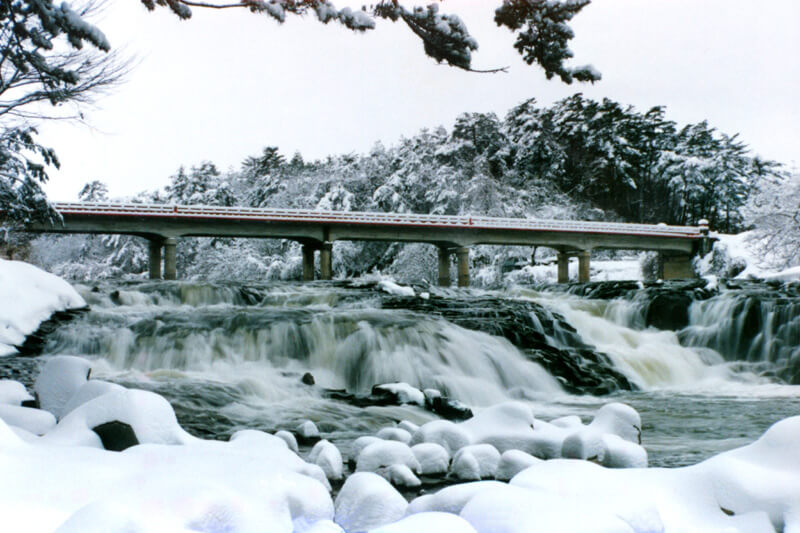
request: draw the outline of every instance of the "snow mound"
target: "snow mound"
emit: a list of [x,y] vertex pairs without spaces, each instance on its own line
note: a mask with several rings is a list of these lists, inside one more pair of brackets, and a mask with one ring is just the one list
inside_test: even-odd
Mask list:
[[349,533],[365,532],[390,523],[397,521],[404,516],[408,504],[403,496],[387,481],[379,475],[369,472],[356,472],[346,480],[335,501],[335,522]]
[[500,460],[500,454],[496,448],[489,444],[477,444],[463,447],[455,454],[450,471],[450,475],[458,479],[467,480],[479,480],[494,477]]
[[22,429],[34,435],[41,435],[52,429],[56,424],[56,418],[49,412],[44,410],[13,405],[0,404],[0,418],[11,427]]
[[460,517],[449,513],[431,512],[411,515],[397,522],[371,530],[369,533],[476,533],[474,528],[470,524]]
[[16,352],[14,347],[22,344],[27,336],[35,331],[41,323],[47,320],[56,312],[86,307],[86,302],[69,283],[32,265],[23,262],[0,259],[0,356]]
[[29,393],[23,384],[13,380],[3,379],[0,382],[0,404],[7,405],[20,405],[25,401],[30,401],[34,400],[33,396]]
[[421,443],[412,447],[411,449],[420,465],[419,474],[424,475],[442,475],[447,473],[450,461],[450,455],[444,447],[435,443]]
[[76,356],[54,356],[46,362],[36,379],[34,385],[34,390],[38,397],[41,408],[49,411],[59,419],[63,416],[64,409],[73,396],[82,388],[89,378],[91,370],[91,362]]
[[408,444],[411,439],[411,434],[407,431],[403,429],[396,427],[388,427],[386,428],[382,428],[376,435],[379,439],[388,440],[393,440],[401,442]]
[[419,463],[410,447],[406,444],[398,441],[389,441],[379,440],[367,446],[362,450],[357,459],[356,470],[360,472],[376,472],[381,469],[401,464],[409,468],[414,472],[418,472],[420,467]]
[[308,461],[315,464],[321,468],[329,480],[341,480],[343,477],[343,459],[341,453],[337,447],[329,441],[323,439],[316,443],[309,454]]
[[510,481],[515,475],[529,467],[542,461],[542,460],[527,453],[520,450],[508,450],[502,454],[496,471],[495,478],[502,481]]
[[478,481],[454,485],[440,490],[434,494],[423,495],[412,500],[407,509],[407,514],[421,513],[426,512],[443,512],[459,514],[468,501],[480,492],[506,486],[505,484],[497,481]]

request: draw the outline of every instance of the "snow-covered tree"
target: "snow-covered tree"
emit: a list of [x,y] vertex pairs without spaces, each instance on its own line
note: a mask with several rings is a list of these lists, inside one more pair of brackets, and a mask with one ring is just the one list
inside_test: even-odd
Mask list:
[[[230,3],[200,2],[192,0],[141,0],[147,9],[154,10],[158,5],[167,7],[182,19],[190,19],[193,8],[222,9],[245,8],[254,13],[264,14],[283,24],[288,15],[304,15],[313,13],[324,25],[335,20],[353,31],[362,32],[376,28],[376,18],[394,22],[401,21],[422,40],[425,53],[437,61],[466,70],[472,70],[472,54],[478,47],[478,43],[470,34],[465,24],[457,15],[441,13],[436,2],[424,7],[407,8],[397,0],[379,0],[373,4],[356,9],[348,8],[338,9],[328,0],[244,0]],[[567,43],[575,36],[568,24],[591,0],[503,0],[495,12],[494,20],[498,26],[507,28],[517,35],[514,47],[528,64],[536,63],[543,68],[548,79],[557,76],[567,84],[574,80],[594,82],[602,77],[592,66],[570,67],[564,63],[574,56]],[[504,68],[488,70],[494,73]]]
[[788,176],[763,182],[759,192],[751,197],[745,210],[746,222],[754,227],[754,241],[763,251],[762,257],[774,267],[783,268],[800,265],[800,172],[796,171]]

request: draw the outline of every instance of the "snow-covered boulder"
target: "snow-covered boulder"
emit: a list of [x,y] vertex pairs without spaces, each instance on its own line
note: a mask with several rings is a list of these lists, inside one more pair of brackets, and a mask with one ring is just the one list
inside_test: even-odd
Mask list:
[[406,444],[396,441],[388,441],[380,440],[369,445],[362,450],[358,457],[356,465],[356,470],[360,472],[377,472],[378,470],[400,464],[408,467],[414,472],[418,472],[420,467],[419,463],[410,447]]
[[421,486],[421,481],[409,467],[404,464],[394,464],[386,468],[376,472],[386,478],[391,484],[397,487],[417,487]]
[[404,420],[399,423],[397,427],[406,431],[411,435],[412,435],[419,429],[419,425],[407,420]]
[[44,410],[14,405],[0,404],[0,418],[10,426],[22,429],[34,435],[41,435],[52,429],[56,424],[56,420],[52,413]]
[[379,286],[381,290],[385,292],[396,296],[411,297],[415,297],[415,292],[412,287],[404,286],[399,285],[393,281],[388,279],[384,279],[379,282]]
[[241,448],[261,448],[265,449],[272,448],[288,449],[288,446],[284,440],[263,431],[251,429],[238,430],[230,436],[229,442],[234,443],[235,446]]
[[500,454],[495,447],[489,444],[476,444],[463,447],[456,452],[453,459],[449,474],[453,477],[457,479],[472,481],[495,477],[498,465],[500,461]]
[[317,442],[320,438],[320,434],[316,425],[312,421],[308,420],[298,425],[295,431],[297,441],[303,444],[309,444]]
[[161,396],[152,392],[132,389],[123,389],[93,399],[81,405],[61,419],[56,427],[42,437],[42,442],[48,444],[88,446],[119,450],[140,443],[181,444],[194,439],[179,426],[171,405]]
[[0,382],[0,404],[7,405],[13,405],[20,406],[23,402],[35,400],[34,398],[27,390],[23,384],[13,380],[3,379]]
[[411,440],[411,434],[407,430],[396,427],[386,427],[388,428],[383,428],[375,435],[379,438],[385,440],[393,440],[401,442],[408,444]]
[[510,449],[525,449],[533,434],[534,428],[534,417],[530,407],[522,402],[506,402],[486,408],[477,413],[473,418],[460,424],[461,428],[469,434],[471,443],[478,444],[490,444],[501,452]]
[[65,404],[61,410],[62,417],[72,411],[79,406],[95,398],[111,392],[115,392],[125,390],[123,386],[113,383],[100,380],[91,379],[83,384],[72,396],[69,401]]
[[290,432],[283,430],[278,430],[274,435],[279,438],[285,441],[287,445],[290,450],[291,450],[295,453],[299,453],[299,447],[296,439],[294,435]]
[[398,404],[413,404],[423,407],[425,404],[425,396],[422,391],[404,382],[391,383],[375,385],[372,390],[373,394],[380,393],[389,394],[393,396]]
[[446,474],[449,468],[450,460],[450,455],[444,447],[435,443],[419,443],[410,448],[420,465],[418,473],[421,475],[442,475]]
[[374,443],[379,442],[383,440],[371,435],[366,435],[356,438],[351,445],[350,452],[350,461],[355,464],[359,456],[364,449],[368,446]]
[[431,512],[411,515],[397,522],[371,530],[369,533],[476,533],[475,529],[466,521],[462,518],[456,515],[448,513]]
[[328,440],[323,439],[316,443],[309,454],[308,461],[318,465],[323,471],[329,480],[341,480],[343,477],[343,459],[341,453],[337,447]]
[[42,368],[34,383],[34,388],[41,408],[51,412],[58,419],[62,418],[65,407],[76,393],[82,388],[89,378],[91,370],[91,364],[88,360],[78,357],[61,355],[50,358]]
[[346,480],[335,500],[335,522],[349,533],[359,533],[369,531],[378,527],[397,521],[404,516],[408,504],[405,499],[390,483],[380,476],[371,472],[356,472]]
[[459,514],[466,503],[477,494],[485,490],[490,490],[494,488],[506,486],[504,483],[493,481],[477,481],[454,485],[444,488],[433,494],[428,494],[420,496],[411,501],[407,510],[407,514],[421,513],[426,512],[443,512]]
[[424,442],[430,442],[439,444],[445,448],[449,453],[453,453],[462,447],[471,443],[470,436],[464,428],[459,424],[446,420],[435,420],[422,425],[419,429],[412,437],[410,444],[415,445]]
[[41,323],[47,320],[56,312],[86,307],[86,301],[65,281],[32,265],[23,262],[0,259],[0,355],[13,353],[17,350],[13,347],[23,344],[26,337],[38,329]]
[[543,460],[520,450],[508,450],[502,454],[496,471],[495,478],[502,481],[510,481],[515,475],[529,467],[542,461]]
[[632,407],[619,403],[611,403],[602,407],[588,426],[578,428],[563,440],[561,454],[563,458],[585,459],[592,460],[606,466],[616,468],[642,468],[647,466],[647,451],[640,445],[641,433],[641,422],[639,414]]

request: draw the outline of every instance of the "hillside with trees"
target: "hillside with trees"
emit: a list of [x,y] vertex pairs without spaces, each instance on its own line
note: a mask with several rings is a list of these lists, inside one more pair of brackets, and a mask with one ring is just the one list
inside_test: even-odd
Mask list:
[[[753,192],[766,188],[781,176],[779,164],[755,157],[738,137],[720,132],[705,122],[681,126],[669,120],[662,106],[642,112],[609,100],[595,101],[578,94],[543,108],[533,98],[511,109],[503,120],[493,114],[464,113],[449,128],[425,129],[389,148],[377,143],[368,154],[344,154],[308,162],[298,153],[288,156],[272,145],[245,159],[240,168],[222,172],[211,161],[177,169],[163,190],[142,193],[129,200],[138,202],[365,211],[623,221],[690,225],[707,218],[714,230],[729,233],[745,229],[745,215]],[[300,277],[300,249],[297,243],[275,240],[181,239],[178,268],[183,278],[292,279]],[[35,259],[49,269],[72,278],[87,280],[145,272],[147,265],[146,243],[135,237],[46,237],[34,243]],[[419,244],[337,242],[334,252],[336,274],[355,275],[377,270],[416,280],[433,279],[435,252],[432,246]],[[506,261],[528,261],[535,250],[482,246],[473,253],[473,266],[497,272]],[[108,199],[104,184],[95,182],[86,185],[80,198],[88,202]]]

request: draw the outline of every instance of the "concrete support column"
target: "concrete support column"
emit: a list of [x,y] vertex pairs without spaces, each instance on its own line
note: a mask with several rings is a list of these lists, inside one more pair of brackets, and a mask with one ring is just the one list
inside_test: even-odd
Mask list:
[[578,253],[579,267],[579,282],[585,283],[590,281],[590,251],[583,251]]
[[439,247],[438,250],[438,285],[444,287],[449,287],[451,282],[450,267],[450,252],[447,248]]
[[461,247],[456,250],[458,265],[458,287],[469,287],[469,248],[465,247]]
[[311,245],[306,244],[302,245],[303,268],[302,281],[313,281],[315,274],[314,269],[315,249]]
[[332,242],[326,242],[322,244],[320,251],[320,262],[321,280],[332,280]]
[[177,280],[177,250],[176,252],[177,240],[174,238],[166,238],[164,241],[164,280]]
[[149,240],[149,279],[161,279],[162,275],[162,248],[163,244],[161,240]]
[[660,269],[661,279],[665,280],[682,279],[692,279],[697,277],[692,264],[692,257],[688,255],[671,255],[661,254],[660,263]]
[[558,278],[558,283],[569,283],[569,257],[567,253],[563,252],[557,252]]

